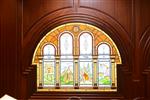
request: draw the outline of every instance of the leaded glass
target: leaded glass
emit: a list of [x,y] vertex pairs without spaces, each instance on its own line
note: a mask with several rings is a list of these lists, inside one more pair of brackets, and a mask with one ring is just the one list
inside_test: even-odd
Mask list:
[[48,43],[45,47],[44,45],[43,53],[44,59],[47,59],[54,58],[55,53],[55,49],[53,45],[49,44]]
[[54,86],[55,82],[55,66],[54,68],[55,64],[55,56],[54,58],[55,53],[55,49],[53,45],[49,44],[45,46],[43,50],[44,50],[43,53],[44,58],[43,59],[43,69],[42,67],[43,71],[43,80],[44,86]]
[[72,55],[73,47],[73,46],[72,42],[73,44],[72,37],[69,33],[65,33],[61,36],[60,41],[60,47],[61,55],[63,55],[67,56],[68,54]]
[[88,33],[83,33],[80,37],[80,55],[83,54],[90,54],[91,56],[92,52],[92,36]]
[[111,77],[110,72],[110,62],[104,61],[106,62],[100,61],[99,62],[99,70],[98,74],[99,80],[99,85],[103,86],[104,85],[110,85],[111,83],[111,79],[110,75]]
[[93,76],[92,71],[93,71],[92,68],[93,64],[92,63],[92,36],[88,33],[87,32],[83,33],[80,37],[80,53],[79,62],[80,60],[79,65],[79,74],[80,86],[92,86],[92,81],[93,79],[92,74]]
[[110,86],[111,84],[111,69],[110,54],[110,48],[107,44],[103,43],[98,47],[98,74],[97,72],[98,76],[98,82],[100,86]]
[[73,69],[73,56],[72,52],[73,48],[73,41],[72,36],[68,33],[64,33],[60,38],[60,46],[61,50],[60,48],[61,53],[61,57],[60,60],[61,58],[60,69],[60,82],[61,86],[73,86],[74,79],[73,74],[74,74]]
[[92,84],[92,62],[88,61],[80,61],[80,85],[85,86],[91,86]]
[[55,70],[54,67],[55,63],[54,65],[54,61],[45,61],[43,62],[44,66],[44,86],[49,86],[54,85],[54,81],[55,77],[54,79],[55,76],[54,73],[55,75],[54,70]]
[[62,85],[66,86],[64,85],[70,86],[68,85],[73,85],[73,65],[72,61],[68,62],[70,61],[61,61],[61,76],[60,77],[61,85]]

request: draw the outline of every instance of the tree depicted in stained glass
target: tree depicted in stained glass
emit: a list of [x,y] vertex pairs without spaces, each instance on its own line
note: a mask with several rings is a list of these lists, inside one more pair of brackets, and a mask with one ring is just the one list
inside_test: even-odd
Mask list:
[[61,76],[60,77],[61,85],[73,85],[73,63],[71,62],[61,62]]
[[111,84],[110,71],[110,63],[108,62],[99,62],[99,70],[98,74],[99,80],[99,85],[110,85]]
[[48,32],[41,40],[38,44],[33,55],[32,64],[37,64],[37,91],[74,91],[74,88],[81,88],[76,90],[81,92],[83,91],[91,91],[93,87],[95,90],[94,91],[115,91],[118,89],[114,89],[118,86],[117,81],[117,67],[116,69],[117,64],[121,64],[122,60],[121,61],[121,56],[117,47],[111,38],[103,31],[94,26],[90,25],[86,23],[68,23],[63,25],[62,25],[55,28]]
[[80,37],[80,53],[79,62],[80,60],[79,65],[79,70],[80,76],[79,74],[80,79],[79,77],[80,81],[80,85],[85,86],[92,85],[92,36],[87,32],[83,33]]
[[71,35],[69,34],[71,33],[65,33],[61,35],[60,40],[60,44],[61,56],[60,60],[61,58],[60,69],[60,82],[61,86],[66,86],[73,85],[74,80],[73,73],[73,53],[72,55],[73,49],[73,40]]
[[91,85],[92,83],[92,63],[90,62],[80,62],[80,85]]
[[98,58],[98,74],[97,72],[98,76],[98,79],[99,85],[103,86],[108,85],[110,86],[111,84],[111,70],[110,55],[110,48],[107,44],[103,43],[98,47],[98,55],[99,53]]

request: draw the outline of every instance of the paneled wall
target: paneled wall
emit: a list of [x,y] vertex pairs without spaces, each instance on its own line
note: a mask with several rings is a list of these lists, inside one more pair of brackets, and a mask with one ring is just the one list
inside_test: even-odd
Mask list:
[[118,93],[126,99],[124,100],[131,99],[138,97],[144,97],[144,100],[150,99],[150,60],[150,5],[150,0],[1,0],[0,3],[0,34],[0,96],[6,93],[13,96],[17,98],[28,98],[35,92],[36,88],[36,66],[31,65],[33,53],[37,45],[40,40],[47,32],[56,27],[62,24],[70,22],[82,22],[91,24],[96,26],[105,31],[115,42],[120,51],[123,63],[122,65],[118,65],[119,85]]
[[20,84],[20,80],[21,74],[20,70],[21,66],[20,64],[21,62],[19,58],[20,58],[20,50],[21,45],[19,39],[20,41],[20,37],[21,33],[18,32],[19,28],[18,26],[17,11],[17,7],[18,1],[16,0],[1,0],[0,3],[0,97],[6,93],[13,96],[18,96]]

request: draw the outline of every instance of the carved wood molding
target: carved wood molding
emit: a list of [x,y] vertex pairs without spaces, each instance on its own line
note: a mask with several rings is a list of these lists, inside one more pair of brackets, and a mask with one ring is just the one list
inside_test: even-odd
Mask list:
[[[123,40],[121,38],[120,40],[121,33],[127,34],[122,30],[118,29],[119,25],[118,27],[119,24],[114,24],[115,22],[111,20],[109,21],[111,22],[106,22],[103,20],[99,18],[85,14],[69,14],[64,16],[64,15],[56,17],[55,18],[50,20],[48,16],[47,18],[40,21],[29,31],[27,37],[24,38],[24,43],[23,41],[25,51],[26,49],[27,48],[32,48],[32,50],[37,46],[36,45],[40,39],[41,38],[50,30],[55,27],[64,23],[71,22],[81,22],[90,23],[95,25],[104,30],[106,30],[111,37],[111,34],[113,38],[115,37],[114,41],[115,40],[120,41],[126,40],[126,42],[128,41],[129,43],[125,43],[127,44],[131,44],[130,43],[129,41],[129,38],[124,38],[124,36],[122,36]],[[128,55],[127,51],[128,51],[126,47],[124,45],[124,49],[120,50],[120,52],[124,51],[124,55],[123,53],[122,56]],[[35,46],[34,47],[33,49],[33,45],[32,47],[29,47],[32,45],[28,45],[31,44],[31,43]],[[117,25],[114,27],[112,27],[114,26],[109,24],[112,24]],[[118,42],[121,47],[123,45],[119,43],[121,42]],[[120,34],[120,36],[117,36],[117,34]],[[31,58],[30,61],[32,61]],[[116,29],[114,28],[116,27]],[[31,53],[30,55],[32,55]],[[126,59],[125,61],[127,61]],[[33,54],[33,51],[32,52]]]
[[145,84],[145,90],[144,93],[145,91],[144,96],[146,99],[147,100],[149,100],[150,98],[150,94],[149,96],[150,92],[150,84],[149,86],[150,82],[150,66],[148,66],[147,69],[146,69],[141,73],[145,76],[144,80],[145,82],[144,86]]
[[148,26],[142,34],[141,38],[139,42],[140,48],[141,46],[143,56],[143,60],[144,62],[143,63],[147,66],[149,64],[150,54],[150,26]]
[[32,65],[28,67],[21,73],[26,76],[27,75],[28,75],[34,71],[32,70],[36,70],[34,69],[38,66],[36,65]]

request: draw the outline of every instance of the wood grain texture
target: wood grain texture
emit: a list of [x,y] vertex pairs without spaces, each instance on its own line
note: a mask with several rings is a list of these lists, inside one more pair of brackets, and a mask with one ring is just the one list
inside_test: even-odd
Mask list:
[[26,32],[30,29],[30,27],[34,26],[35,23],[41,19],[42,19],[42,17],[54,12],[58,10],[63,9],[72,8],[73,6],[73,0],[37,0],[36,2],[33,0],[24,0],[23,3],[23,15],[26,15],[24,16],[23,17],[23,26],[24,24],[23,31],[25,36]]
[[[150,85],[150,32],[150,0],[12,0],[1,0],[0,3],[0,61],[0,97],[6,93],[17,98],[22,99],[32,98],[32,97],[37,99],[41,95],[45,95],[49,98],[51,97],[45,93],[44,94],[36,93],[36,66],[32,65],[31,64],[34,51],[37,45],[42,38],[47,32],[60,25],[71,22],[81,22],[91,24],[103,30],[113,39],[117,46],[120,52],[122,59],[122,64],[117,66],[118,72],[118,92],[114,94],[115,93],[109,93],[109,98],[107,93],[96,93],[96,96],[90,92],[88,97],[83,93],[81,93],[82,97],[88,99],[104,99],[108,100],[112,98],[120,100],[132,100],[133,98],[140,97],[144,100],[150,100],[150,88],[149,83]],[[68,97],[75,94],[66,93],[64,94]],[[53,100],[56,96],[56,93],[52,93],[53,95]],[[62,98],[66,99],[63,94]]]

